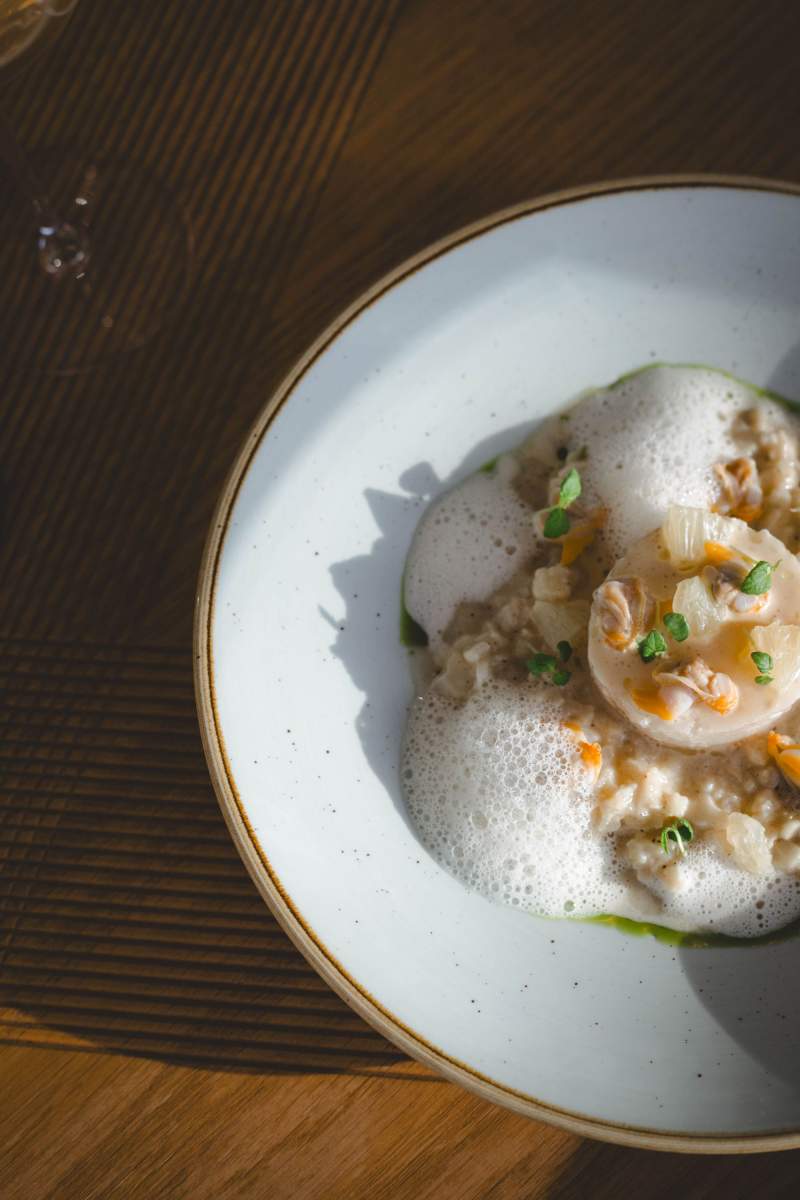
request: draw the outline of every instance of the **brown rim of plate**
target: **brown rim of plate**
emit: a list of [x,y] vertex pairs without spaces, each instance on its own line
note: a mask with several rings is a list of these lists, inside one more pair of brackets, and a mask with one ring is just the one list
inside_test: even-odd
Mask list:
[[572,1133],[627,1146],[686,1153],[755,1153],[800,1147],[800,1131],[751,1135],[666,1132],[604,1121],[550,1105],[495,1081],[445,1053],[384,1007],[346,970],[307,923],[274,870],[249,821],[228,760],[215,698],[211,631],[216,581],[222,546],[240,488],[250,464],[273,419],[310,367],[349,324],[392,287],[449,250],[523,216],[609,194],[686,187],[720,187],[800,196],[800,186],[758,177],[714,175],[673,175],[636,178],[572,188],[518,204],[477,221],[436,242],[395,268],[353,302],[315,341],[279,385],[250,430],[229,473],[216,506],[202,556],[196,597],[194,629],[194,683],[201,735],[210,775],[223,815],[234,842],[258,890],[285,933],[324,980],[359,1015],[406,1054],[476,1094],[520,1114],[564,1128]]

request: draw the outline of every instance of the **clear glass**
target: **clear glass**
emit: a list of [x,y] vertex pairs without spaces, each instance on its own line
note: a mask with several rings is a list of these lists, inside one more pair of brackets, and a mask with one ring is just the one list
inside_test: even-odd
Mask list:
[[[81,372],[146,344],[178,310],[188,289],[192,259],[192,234],[188,217],[168,188],[142,164],[99,160],[75,148],[31,154],[22,148],[8,120],[0,113],[0,160],[16,186],[0,208],[0,343],[3,347],[4,367],[67,374]],[[79,0],[0,0],[0,75],[8,65],[57,34],[74,12]]]
[[78,0],[0,0],[0,68],[6,66],[41,41],[55,35],[76,6]]

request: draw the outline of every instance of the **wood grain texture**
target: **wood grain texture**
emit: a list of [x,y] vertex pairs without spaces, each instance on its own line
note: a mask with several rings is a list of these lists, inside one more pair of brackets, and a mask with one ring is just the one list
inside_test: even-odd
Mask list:
[[337,312],[390,267],[461,224],[546,190],[606,177],[698,170],[800,177],[800,98],[796,70],[800,9],[774,0],[620,3],[615,0],[226,0],[138,0],[134,6],[83,0],[61,40],[4,85],[2,103],[30,146],[78,144],[155,170],[191,214],[196,246],[194,287],[178,319],[141,353],[93,375],[53,381],[2,368],[0,423],[0,1185],[2,1200],[182,1198],[559,1198],[797,1196],[800,1152],[745,1160],[680,1158],[599,1145],[524,1120],[439,1081],[384,1042],[333,995],[288,943],[262,905],[233,850],[208,782],[195,721],[191,682],[191,618],[197,566],[215,496],[246,429],[286,369]]
[[0,837],[0,901],[5,919],[0,952],[0,1040],[44,1044],[76,1044],[225,1068],[364,1072],[402,1058],[335,997],[285,939],[251,887],[211,797],[196,725],[190,676],[184,652],[46,644],[0,642],[0,685],[4,693],[0,765],[3,777]]

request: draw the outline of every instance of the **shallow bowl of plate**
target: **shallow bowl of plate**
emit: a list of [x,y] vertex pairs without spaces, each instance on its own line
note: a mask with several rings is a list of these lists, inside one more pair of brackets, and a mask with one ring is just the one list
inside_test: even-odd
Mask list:
[[800,193],[788,185],[755,180],[679,178],[604,185],[548,197],[497,214],[431,247],[378,283],[324,333],[268,401],[233,466],[217,506],[200,571],[195,628],[196,694],[206,756],[225,819],[256,886],[290,937],[332,988],[401,1049],[487,1099],[585,1135],[633,1145],[694,1152],[740,1152],[800,1146],[800,1034],[794,1012],[800,988],[800,940],[737,948],[684,948],[585,922],[545,920],[469,893],[423,850],[404,811],[398,763],[412,683],[399,631],[402,569],[415,524],[431,499],[519,439],[578,393],[652,361],[709,363],[788,396],[800,396]]

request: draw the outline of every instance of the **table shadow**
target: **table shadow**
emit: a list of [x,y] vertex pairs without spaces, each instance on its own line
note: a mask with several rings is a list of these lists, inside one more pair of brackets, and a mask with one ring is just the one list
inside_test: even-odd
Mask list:
[[645,1197],[649,1200],[723,1200],[751,1196],[772,1200],[797,1196],[800,1183],[800,1151],[751,1155],[725,1155],[715,1156],[675,1154],[636,1149],[585,1140],[567,1160],[558,1176],[551,1182],[543,1196],[547,1200],[617,1200],[622,1196]]
[[4,712],[0,770],[0,1041],[107,1051],[229,1071],[423,1075],[333,993],[289,941],[261,900],[234,848],[209,783],[196,722],[190,652],[23,642],[0,640],[0,681]]

